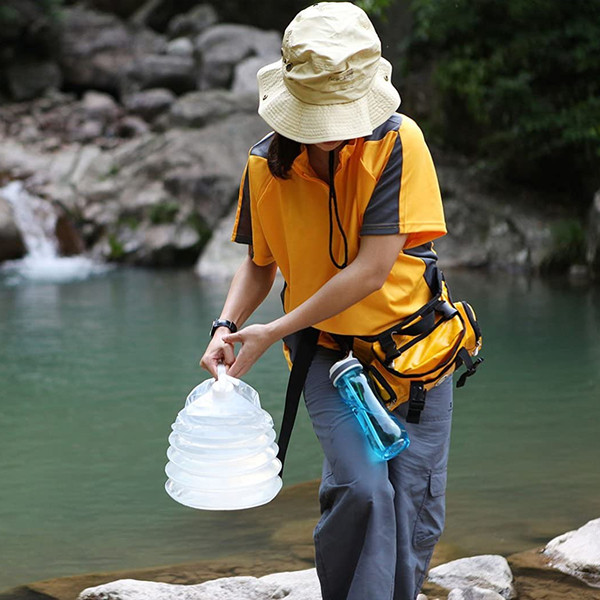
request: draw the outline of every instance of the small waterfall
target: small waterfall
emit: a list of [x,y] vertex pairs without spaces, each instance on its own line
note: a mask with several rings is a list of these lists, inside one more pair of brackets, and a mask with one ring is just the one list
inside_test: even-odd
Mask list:
[[21,279],[50,282],[63,282],[86,279],[93,275],[105,272],[109,269],[108,265],[100,264],[84,256],[60,257],[58,251],[58,242],[55,235],[57,216],[50,204],[26,191],[21,181],[13,181],[0,189],[0,194],[12,205],[15,222],[21,233],[27,252],[23,259],[8,261],[0,266],[0,270],[12,276],[9,282],[17,282]]

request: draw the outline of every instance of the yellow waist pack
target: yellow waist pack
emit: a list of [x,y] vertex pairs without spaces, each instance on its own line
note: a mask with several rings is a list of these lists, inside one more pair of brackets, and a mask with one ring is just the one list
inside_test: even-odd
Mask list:
[[352,348],[354,354],[362,364],[374,390],[390,411],[405,402],[409,402],[407,421],[417,423],[424,407],[427,391],[439,384],[452,374],[456,369],[463,365],[467,368],[457,380],[457,387],[463,387],[467,378],[475,373],[483,358],[477,356],[482,344],[481,331],[473,308],[465,301],[452,302],[442,272],[437,270],[434,295],[431,301],[397,325],[376,336],[346,338],[339,341],[343,346]]

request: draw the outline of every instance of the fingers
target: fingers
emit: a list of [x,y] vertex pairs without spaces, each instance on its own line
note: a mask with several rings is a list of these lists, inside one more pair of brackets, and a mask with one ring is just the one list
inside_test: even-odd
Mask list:
[[233,345],[226,343],[219,339],[214,338],[211,342],[200,361],[200,366],[209,372],[213,377],[217,378],[217,368],[220,363],[225,364],[227,368],[235,362],[235,357]]
[[227,334],[222,337],[222,339],[225,343],[233,345],[235,343],[243,343],[244,339],[243,338],[243,334],[241,331],[235,333]]

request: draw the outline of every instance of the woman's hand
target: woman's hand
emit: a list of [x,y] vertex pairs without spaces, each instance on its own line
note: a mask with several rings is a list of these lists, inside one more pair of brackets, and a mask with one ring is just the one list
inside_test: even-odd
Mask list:
[[225,342],[223,338],[231,332],[225,327],[221,327],[216,330],[212,339],[208,345],[199,365],[208,371],[217,379],[217,367],[221,362],[227,366],[233,365],[235,359],[234,348],[232,343]]
[[247,373],[260,356],[279,338],[274,332],[273,327],[269,325],[255,324],[247,327],[235,333],[230,333],[223,336],[223,341],[228,344],[242,343],[242,347],[234,359],[233,363],[225,363],[231,365],[227,374],[236,377],[240,377]]

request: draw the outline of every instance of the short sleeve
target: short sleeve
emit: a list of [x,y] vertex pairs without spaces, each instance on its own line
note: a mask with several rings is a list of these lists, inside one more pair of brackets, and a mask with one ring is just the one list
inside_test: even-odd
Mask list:
[[397,233],[408,235],[406,249],[421,245],[442,236],[446,233],[446,228],[440,191],[434,164],[422,133],[416,123],[404,115],[399,130],[387,134],[394,136],[393,144],[386,164],[379,178],[364,214],[361,235],[381,235]]
[[255,194],[252,193],[251,177],[252,165],[252,157],[250,157],[243,173],[238,196],[238,206],[234,225],[231,240],[235,242],[250,245],[252,246],[252,255],[254,263],[260,266],[265,266],[272,263],[274,260],[263,232],[254,199]]

